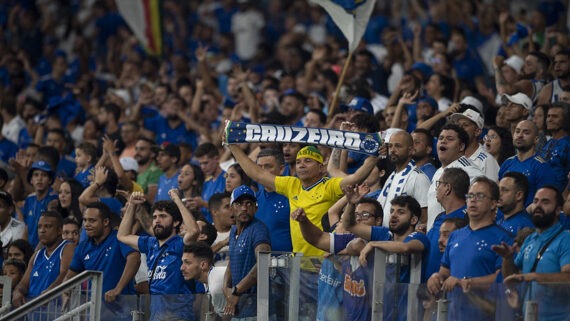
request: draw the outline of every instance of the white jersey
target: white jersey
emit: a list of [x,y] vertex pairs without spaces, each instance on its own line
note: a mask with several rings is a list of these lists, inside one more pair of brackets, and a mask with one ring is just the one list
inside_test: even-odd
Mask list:
[[483,172],[469,159],[463,156],[458,159],[448,165],[449,166],[439,168],[435,173],[432,179],[432,183],[429,188],[428,193],[428,209],[427,230],[430,230],[436,217],[440,213],[444,211],[444,210],[440,203],[436,200],[436,183],[441,177],[446,167],[447,168],[458,168],[462,169],[467,173],[469,177],[471,182],[478,176],[484,176]]
[[479,167],[485,176],[494,181],[498,181],[498,175],[500,166],[499,165],[495,158],[483,149],[482,145],[479,145],[478,149],[468,158]]
[[7,249],[7,247],[12,241],[23,238],[26,227],[25,223],[11,217],[10,221],[4,230],[0,231],[0,239],[2,243],[3,248]]
[[397,196],[402,195],[408,195],[414,197],[418,202],[422,208],[427,207],[427,196],[426,192],[430,185],[430,181],[426,174],[424,173],[411,162],[405,169],[397,173],[394,170],[387,180],[378,198],[378,200],[383,209],[383,226],[388,227],[389,225],[391,205],[391,200]]

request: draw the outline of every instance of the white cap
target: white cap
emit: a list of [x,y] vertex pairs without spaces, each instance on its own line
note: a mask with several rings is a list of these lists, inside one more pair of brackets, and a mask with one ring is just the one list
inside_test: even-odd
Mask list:
[[481,129],[484,127],[484,120],[480,113],[474,110],[470,109],[466,109],[463,113],[455,113],[450,116],[449,115],[449,119],[452,123],[456,123],[459,119],[464,118],[465,118],[473,122]]
[[505,65],[506,65],[512,68],[518,74],[520,74],[524,62],[522,58],[516,55],[513,55],[504,61]]
[[138,164],[136,160],[134,158],[130,157],[124,157],[119,159],[119,161],[124,171],[133,171],[138,172]]
[[463,104],[472,106],[476,108],[481,114],[484,112],[483,107],[483,103],[478,99],[472,96],[465,96],[460,102],[460,104]]
[[516,93],[518,94],[511,95],[505,94],[502,96],[502,100],[504,104],[508,103],[509,101],[515,104],[521,105],[524,108],[530,112],[532,109],[533,104],[532,101],[526,94],[522,93]]
[[109,89],[108,92],[119,97],[120,98],[128,105],[130,105],[132,100],[128,90],[124,89]]

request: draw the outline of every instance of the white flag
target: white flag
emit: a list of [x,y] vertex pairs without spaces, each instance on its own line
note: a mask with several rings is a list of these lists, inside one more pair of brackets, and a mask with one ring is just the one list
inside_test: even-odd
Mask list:
[[348,41],[349,45],[349,52],[353,52],[357,47],[365,31],[371,14],[374,8],[376,0],[308,0],[311,2],[319,5],[323,7],[331,17],[335,23],[342,32]]

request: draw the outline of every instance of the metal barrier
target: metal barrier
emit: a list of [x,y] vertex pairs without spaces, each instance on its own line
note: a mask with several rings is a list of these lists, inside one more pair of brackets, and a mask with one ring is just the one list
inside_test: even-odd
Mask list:
[[[80,274],[60,285],[44,293],[40,296],[3,316],[1,320],[16,320],[25,316],[32,314],[34,320],[52,320],[56,321],[65,320],[74,320],[74,317],[80,317],[84,321],[86,316],[90,321],[99,321],[102,302],[102,287],[103,273],[98,271],[85,271]],[[65,293],[69,299],[65,302],[60,302],[61,298]]]
[[4,276],[0,276],[0,284],[2,287],[2,298],[0,308],[0,316],[2,316],[9,311],[10,311],[11,307],[11,298],[12,280],[10,277]]

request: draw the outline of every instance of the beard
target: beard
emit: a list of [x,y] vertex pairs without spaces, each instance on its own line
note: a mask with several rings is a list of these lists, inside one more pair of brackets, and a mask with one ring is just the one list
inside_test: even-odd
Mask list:
[[396,235],[401,235],[407,231],[411,226],[411,224],[410,222],[406,222],[404,223],[403,223],[399,226],[394,227],[394,228],[391,227],[389,228],[390,232],[391,232]]
[[505,204],[501,206],[497,207],[504,213],[508,213],[512,211],[515,208],[516,204],[514,203],[510,204]]
[[[534,225],[538,228],[544,229],[549,227],[553,225],[556,219],[556,212],[550,212],[546,213],[541,207],[537,207],[534,211],[531,217],[531,219]],[[541,215],[535,215],[538,211]]]
[[516,150],[522,152],[526,152],[530,150],[535,146],[533,145],[523,145],[519,146],[515,146]]
[[171,236],[173,230],[173,226],[172,225],[166,226],[158,225],[153,227],[153,231],[155,236],[158,240],[164,240]]

